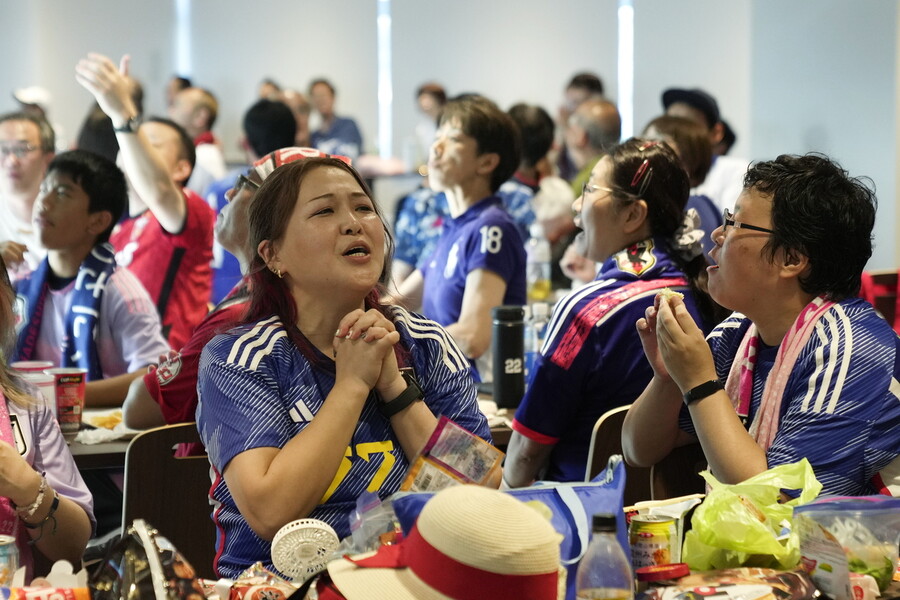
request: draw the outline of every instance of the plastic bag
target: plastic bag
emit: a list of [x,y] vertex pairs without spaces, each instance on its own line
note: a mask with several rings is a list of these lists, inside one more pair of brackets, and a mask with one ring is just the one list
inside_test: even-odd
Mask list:
[[826,498],[797,508],[794,513],[801,546],[803,564],[823,591],[831,597],[840,600],[854,597],[850,587],[849,573],[871,575],[881,592],[887,591],[897,566],[900,537],[900,499],[882,496]]
[[[775,467],[737,484],[724,484],[717,481],[708,470],[701,473],[711,488],[702,504],[695,510],[692,520],[692,529],[685,534],[682,557],[693,570],[704,570],[751,566],[786,570],[794,568],[800,560],[799,539],[796,533],[790,531],[794,507],[812,501],[822,489],[808,461],[804,459],[798,462]],[[781,489],[802,491],[798,497],[781,504]]]

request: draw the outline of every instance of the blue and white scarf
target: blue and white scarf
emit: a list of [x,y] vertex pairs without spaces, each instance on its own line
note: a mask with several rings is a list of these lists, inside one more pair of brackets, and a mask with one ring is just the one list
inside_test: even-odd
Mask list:
[[[61,367],[75,367],[88,369],[88,380],[98,380],[103,378],[96,341],[100,307],[103,293],[116,266],[113,247],[107,242],[95,246],[79,268],[71,298],[71,305],[65,317],[65,337],[62,341],[63,350]],[[17,282],[16,308],[18,315],[15,360],[32,360],[41,327],[50,271],[49,260],[45,258],[36,270],[27,278]]]

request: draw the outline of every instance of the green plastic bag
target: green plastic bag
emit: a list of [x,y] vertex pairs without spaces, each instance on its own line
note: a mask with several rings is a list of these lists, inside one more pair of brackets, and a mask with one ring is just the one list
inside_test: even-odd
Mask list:
[[[816,498],[823,487],[816,478],[808,461],[804,458],[799,462],[777,466],[735,485],[719,483],[709,471],[700,472],[711,489],[692,517],[692,529],[685,534],[682,557],[692,570],[706,570],[748,566],[781,569],[793,569],[800,560],[799,539],[796,533],[782,534],[792,521],[793,508]],[[784,503],[779,503],[782,489],[801,489],[801,496]]]

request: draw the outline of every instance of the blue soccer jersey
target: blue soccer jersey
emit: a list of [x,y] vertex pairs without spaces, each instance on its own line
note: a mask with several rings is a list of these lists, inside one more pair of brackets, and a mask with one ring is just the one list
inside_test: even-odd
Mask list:
[[635,323],[653,303],[655,295],[665,286],[684,293],[686,306],[699,324],[700,318],[684,275],[654,240],[648,240],[622,251],[605,261],[595,281],[577,290],[560,301],[555,308],[524,398],[516,413],[512,429],[541,444],[553,444],[545,479],[557,481],[584,480],[592,428],[599,417],[608,410],[631,403],[640,395],[652,377],[652,370],[644,355]]
[[524,241],[530,237],[529,228],[536,218],[532,205],[535,193],[533,189],[514,177],[503,183],[497,192],[502,201],[504,207],[516,223]]
[[[223,577],[235,577],[258,560],[273,569],[270,543],[255,534],[240,513],[221,474],[234,456],[248,450],[261,447],[281,448],[313,420],[334,384],[334,373],[313,366],[287,337],[286,330],[276,316],[217,335],[202,352],[198,382],[197,428],[208,451],[214,475],[211,491],[217,534],[216,572]],[[410,465],[388,420],[379,411],[372,396],[366,401],[344,460],[320,504],[308,516],[329,523],[342,538],[350,533],[349,516],[363,491],[377,492],[382,499],[397,491]],[[394,321],[409,356],[426,403],[436,416],[445,415],[470,432],[490,441],[490,433],[485,417],[478,408],[475,388],[467,360],[445,330],[428,320],[398,308],[394,310]],[[299,480],[284,485],[303,485]]]
[[[785,389],[778,430],[767,452],[768,468],[808,458],[823,488],[822,495],[867,495],[886,491],[900,497],[900,345],[900,340],[888,323],[878,316],[866,301],[851,297],[834,305],[819,322],[797,359]],[[719,325],[708,337],[719,378],[725,381],[750,321],[738,312]],[[761,403],[765,384],[775,360],[777,347],[760,349],[753,377],[753,389],[747,423],[752,423]],[[683,429],[695,433],[685,409],[680,422]]]
[[467,276],[473,271],[483,269],[496,273],[508,283],[502,304],[521,305],[526,303],[525,258],[524,241],[516,225],[497,197],[490,197],[472,206],[465,212],[454,219],[445,220],[443,231],[431,258],[424,267],[423,314],[442,325],[451,325],[459,320]]

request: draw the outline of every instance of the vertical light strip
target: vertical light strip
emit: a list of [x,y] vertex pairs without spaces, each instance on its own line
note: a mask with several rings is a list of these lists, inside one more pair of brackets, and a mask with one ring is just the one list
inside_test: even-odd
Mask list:
[[179,76],[188,77],[192,76],[191,20],[191,0],[174,0],[175,10],[175,71]]
[[627,139],[633,136],[634,126],[634,13],[633,0],[618,0],[618,49],[617,62],[618,90],[617,105],[621,116],[622,126],[622,138]]
[[391,27],[392,23],[391,10],[391,0],[377,0],[377,42],[378,52],[377,56],[378,98],[378,151],[381,158],[386,159],[393,156],[392,145],[392,103],[393,99],[392,78]]

